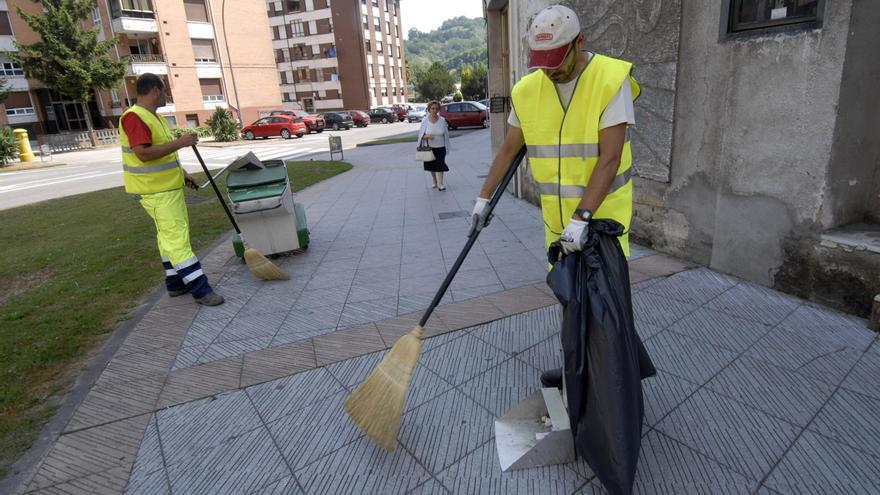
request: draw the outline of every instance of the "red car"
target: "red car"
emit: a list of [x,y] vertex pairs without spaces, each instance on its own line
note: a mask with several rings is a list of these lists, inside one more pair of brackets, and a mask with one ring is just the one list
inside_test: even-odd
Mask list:
[[321,115],[311,115],[307,112],[300,110],[290,111],[292,110],[276,110],[271,112],[271,115],[285,115],[301,119],[307,128],[307,133],[315,132],[322,133],[325,127],[325,121]]
[[463,101],[465,102],[455,102],[442,105],[439,114],[445,118],[450,129],[454,129],[458,127],[475,126],[488,127],[489,120],[488,109],[477,102]]
[[258,137],[267,138],[274,136],[279,136],[285,139],[289,139],[293,134],[301,138],[307,131],[306,126],[301,119],[285,115],[275,115],[263,118],[246,127],[242,128],[241,133],[245,139],[252,140]]
[[371,122],[370,116],[365,112],[357,110],[351,110],[346,112],[351,116],[353,120],[356,127],[367,127]]

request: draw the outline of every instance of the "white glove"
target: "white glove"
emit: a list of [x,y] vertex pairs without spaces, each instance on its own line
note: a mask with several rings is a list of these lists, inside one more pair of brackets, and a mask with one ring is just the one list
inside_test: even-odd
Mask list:
[[571,219],[561,235],[560,244],[564,254],[567,255],[574,252],[578,252],[582,250],[587,237],[589,227],[587,222],[573,219]]
[[489,199],[478,197],[476,200],[471,219],[471,227],[468,235],[471,235],[474,231],[478,232],[489,225],[491,219],[491,215],[489,215]]

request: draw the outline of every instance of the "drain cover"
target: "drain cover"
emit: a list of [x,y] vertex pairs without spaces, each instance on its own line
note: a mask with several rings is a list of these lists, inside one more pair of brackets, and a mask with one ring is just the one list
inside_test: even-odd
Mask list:
[[461,211],[444,212],[438,213],[438,219],[442,220],[459,217],[464,217],[468,216],[468,213],[460,210]]

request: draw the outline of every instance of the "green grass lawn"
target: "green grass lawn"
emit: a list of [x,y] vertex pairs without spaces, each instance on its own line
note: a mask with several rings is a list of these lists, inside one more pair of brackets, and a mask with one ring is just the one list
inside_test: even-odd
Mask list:
[[[4,255],[4,263],[0,264],[0,393],[0,477],[4,476],[11,465],[30,445],[82,368],[119,321],[140,304],[164,279],[152,221],[137,202],[120,187],[0,211],[0,250]],[[232,227],[216,199],[215,200],[189,205],[192,244],[196,253]],[[294,191],[351,169],[346,162],[308,161],[287,163]],[[187,189],[186,195],[215,198],[209,187],[196,192]],[[204,174],[196,176],[202,182]]]

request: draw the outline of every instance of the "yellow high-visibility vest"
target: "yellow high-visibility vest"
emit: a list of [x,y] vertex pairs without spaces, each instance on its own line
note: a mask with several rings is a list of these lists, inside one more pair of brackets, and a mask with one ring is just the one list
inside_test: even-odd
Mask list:
[[[581,200],[599,157],[599,127],[602,113],[624,83],[630,83],[634,100],[640,94],[639,86],[631,75],[632,63],[600,55],[594,55],[580,75],[567,112],[563,107],[554,84],[540,69],[519,80],[512,90],[512,102],[524,135],[532,175],[539,189],[545,229],[545,246],[557,241]],[[632,155],[628,131],[617,175],[606,197],[592,218],[612,218],[624,226],[626,233],[619,239],[624,252],[629,257],[628,235],[632,213]]]
[[[177,152],[170,153],[159,158],[145,162],[140,160],[130,147],[129,139],[125,132],[124,128],[120,125],[119,131],[124,173],[124,183],[126,192],[136,194],[148,194],[168,191],[183,187],[184,181],[184,176]],[[160,145],[174,140],[170,128],[166,120],[138,105],[134,105],[123,114],[120,123],[127,113],[134,113],[150,128],[153,145]]]

